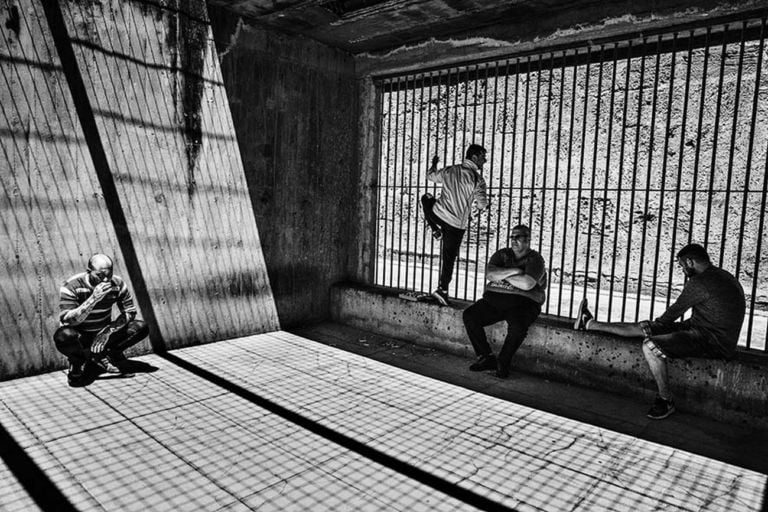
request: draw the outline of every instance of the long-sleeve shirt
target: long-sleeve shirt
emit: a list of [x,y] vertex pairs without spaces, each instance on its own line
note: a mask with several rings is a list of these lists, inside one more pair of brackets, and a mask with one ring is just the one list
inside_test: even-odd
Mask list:
[[448,224],[459,229],[467,229],[473,201],[481,211],[488,206],[487,188],[484,179],[480,176],[479,171],[475,163],[467,159],[460,164],[428,171],[427,177],[430,181],[442,184],[441,193],[434,206],[433,211],[441,219]]
[[692,309],[690,325],[712,334],[719,344],[728,354],[732,354],[737,345],[744,318],[746,306],[744,293],[742,287],[736,278],[728,272],[714,266],[710,266],[702,272],[690,278],[686,283],[680,296],[656,321],[667,324],[672,323],[684,314],[688,309]]

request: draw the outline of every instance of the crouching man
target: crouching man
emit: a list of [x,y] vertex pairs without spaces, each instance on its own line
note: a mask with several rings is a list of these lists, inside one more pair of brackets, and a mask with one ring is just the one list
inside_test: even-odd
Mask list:
[[[53,335],[56,349],[66,356],[69,362],[68,381],[70,386],[86,385],[88,371],[122,373],[120,368],[125,359],[123,351],[146,337],[149,331],[144,321],[134,319],[137,313],[132,296],[124,280],[113,274],[113,261],[105,254],[95,254],[89,259],[87,270],[68,278],[60,288],[60,326]],[[121,314],[112,322],[112,310],[116,303]]]

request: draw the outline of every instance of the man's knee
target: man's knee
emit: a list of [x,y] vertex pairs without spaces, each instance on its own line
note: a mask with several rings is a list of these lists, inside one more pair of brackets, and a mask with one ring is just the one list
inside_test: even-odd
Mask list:
[[647,361],[656,360],[666,360],[667,356],[656,343],[655,344],[651,338],[646,338],[643,342],[642,349],[644,355]]
[[81,333],[76,329],[69,327],[60,327],[55,332],[53,336],[54,344],[58,351],[65,355],[71,355],[82,351],[81,344],[80,346]]
[[475,303],[464,310],[462,314],[463,321],[465,325],[469,325],[475,323],[476,318],[475,315],[476,307]]
[[131,339],[137,342],[143,339],[148,336],[149,332],[149,328],[145,321],[139,320],[131,320],[127,326],[127,330]]

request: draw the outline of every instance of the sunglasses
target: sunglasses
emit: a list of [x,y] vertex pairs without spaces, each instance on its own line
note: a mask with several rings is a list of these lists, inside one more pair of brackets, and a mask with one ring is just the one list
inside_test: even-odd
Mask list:
[[527,240],[528,238],[528,236],[524,235],[512,235],[511,234],[510,239],[517,241],[522,240]]

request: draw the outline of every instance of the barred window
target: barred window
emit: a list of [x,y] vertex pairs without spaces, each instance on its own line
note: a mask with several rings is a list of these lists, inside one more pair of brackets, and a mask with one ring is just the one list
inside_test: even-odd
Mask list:
[[474,300],[482,294],[484,266],[492,253],[507,244],[510,228],[522,222],[532,229],[532,246],[545,256],[549,278],[543,314],[571,318],[580,299],[586,296],[602,321],[636,321],[659,316],[680,293],[685,278],[675,267],[675,253],[688,242],[705,245],[714,263],[737,276],[746,292],[747,310],[740,347],[765,352],[768,317],[768,259],[765,236],[768,155],[768,82],[765,78],[765,22],[764,18],[739,20],[591,43],[582,47],[560,48],[496,61],[380,79],[381,97],[376,284],[402,289],[428,291],[437,287],[440,247],[425,227],[419,199],[424,192],[439,193],[439,188],[425,179],[432,155],[438,155],[443,166],[462,161],[467,146],[473,142],[488,148],[488,161],[482,173],[488,185],[490,208],[473,216],[463,242],[449,293],[453,298]]

